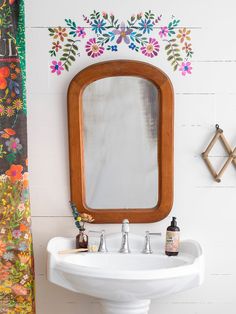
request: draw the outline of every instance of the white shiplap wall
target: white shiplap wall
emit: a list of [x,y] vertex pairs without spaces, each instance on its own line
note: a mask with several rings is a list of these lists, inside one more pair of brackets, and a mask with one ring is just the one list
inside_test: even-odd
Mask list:
[[[68,83],[77,72],[89,64],[114,58],[135,59],[152,63],[165,71],[172,80],[175,91],[175,199],[172,214],[177,215],[182,232],[182,237],[197,239],[203,245],[206,258],[206,276],[204,284],[199,288],[153,302],[149,314],[172,314],[176,313],[187,314],[235,314],[236,302],[235,294],[236,274],[235,227],[236,213],[235,209],[236,199],[236,173],[233,165],[229,168],[220,184],[214,183],[200,156],[214,132],[214,123],[219,123],[232,145],[236,145],[236,43],[234,36],[236,2],[232,0],[219,1],[209,0],[148,1],[140,0],[119,1],[91,0],[84,2],[76,0],[61,1],[51,0],[32,1],[26,0],[27,83],[28,95],[28,128],[31,198],[35,260],[36,264],[36,297],[38,314],[100,314],[99,306],[96,300],[75,294],[48,283],[46,279],[46,245],[48,240],[55,236],[74,236],[77,232],[74,227],[68,206],[69,194],[68,150],[67,131],[66,94]],[[64,25],[64,18],[70,18],[79,21],[83,13],[87,15],[94,9],[111,12],[121,18],[127,18],[133,13],[150,9],[165,16],[167,22],[172,14],[181,19],[181,26],[186,26],[191,29],[192,41],[195,53],[193,59],[194,70],[191,77],[186,78],[172,72],[164,54],[155,60],[150,60],[139,54],[135,54],[125,48],[117,54],[104,54],[100,59],[92,60],[83,53],[69,73],[60,77],[52,76],[48,69],[50,58],[48,52],[50,44],[47,27],[52,26]],[[161,222],[149,225],[139,224],[130,226],[133,232],[143,233],[147,228],[152,231],[164,231],[170,220],[170,216]],[[105,228],[108,232],[120,231],[120,225],[94,225],[93,229]],[[214,155],[224,155],[218,146],[214,151]],[[218,158],[214,158],[216,164],[223,162]]]

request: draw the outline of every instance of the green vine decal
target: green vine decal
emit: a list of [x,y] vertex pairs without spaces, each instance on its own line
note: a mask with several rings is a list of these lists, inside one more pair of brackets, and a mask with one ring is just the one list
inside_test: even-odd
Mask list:
[[61,58],[59,59],[64,62],[63,65],[68,72],[69,70],[69,66],[73,65],[72,64],[71,62],[74,62],[76,60],[75,57],[78,50],[78,48],[76,44],[76,41],[71,39],[68,39],[68,43],[66,45],[65,43],[65,48],[63,49],[63,53]]
[[167,40],[168,44],[165,47],[166,52],[168,57],[167,59],[170,63],[171,61],[171,66],[173,66],[173,70],[176,71],[179,66],[181,61],[182,63],[183,59],[180,54],[180,51],[179,46],[176,42],[176,39],[170,39],[172,40]]

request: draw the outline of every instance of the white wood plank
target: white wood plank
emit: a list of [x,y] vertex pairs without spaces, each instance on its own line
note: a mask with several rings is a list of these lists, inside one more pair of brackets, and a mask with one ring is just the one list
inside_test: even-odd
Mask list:
[[[199,288],[153,302],[149,314],[172,314],[176,313],[187,314],[235,314],[236,303],[234,294],[236,278],[236,254],[234,250],[236,186],[236,169],[230,164],[220,184],[214,182],[200,155],[206,147],[214,132],[214,124],[219,123],[232,147],[236,147],[236,129],[235,125],[236,101],[235,75],[236,71],[236,42],[233,37],[236,4],[234,0],[219,2],[213,0],[201,1],[189,0],[169,1],[139,0],[121,1],[89,0],[84,3],[76,0],[62,1],[26,1],[27,80],[28,106],[28,128],[31,200],[35,259],[36,263],[36,297],[38,314],[96,314],[101,314],[97,301],[88,297],[80,296],[50,284],[46,279],[45,273],[47,240],[55,236],[75,236],[77,232],[69,207],[69,175],[66,100],[67,87],[72,77],[85,67],[96,62],[114,59],[132,59],[147,62],[159,67],[168,74],[173,83],[175,94],[175,194],[174,207],[170,214],[178,217],[182,237],[196,239],[203,245],[206,258],[206,278],[204,284]],[[47,27],[63,25],[65,18],[70,18],[85,26],[82,15],[88,15],[94,10],[112,12],[120,19],[128,19],[131,14],[149,9],[159,14],[163,13],[163,23],[167,23],[173,14],[181,20],[181,25],[190,28],[194,52],[193,61],[193,75],[185,78],[179,73],[174,73],[167,61],[163,49],[157,59],[148,59],[139,53],[135,54],[123,44],[118,54],[106,53],[100,58],[94,60],[88,57],[84,49],[85,41],[81,44],[79,57],[69,72],[58,77],[50,73],[49,67],[52,60],[49,55],[50,41]],[[154,232],[162,232],[164,237],[166,228],[169,224],[170,216],[158,223],[131,225],[131,232],[142,234],[147,229]],[[99,230],[104,228],[109,232],[120,232],[120,224],[109,225],[91,225],[88,229]],[[222,162],[215,156],[225,156],[222,149],[218,144],[212,152],[213,161],[216,166]],[[85,29],[92,36],[92,31]]]

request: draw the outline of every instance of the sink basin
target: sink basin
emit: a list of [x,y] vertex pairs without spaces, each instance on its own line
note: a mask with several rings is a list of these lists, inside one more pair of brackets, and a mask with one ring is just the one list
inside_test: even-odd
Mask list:
[[185,240],[181,241],[180,252],[178,256],[173,257],[169,257],[164,254],[164,246],[161,240],[152,239],[152,248],[155,254],[144,254],[140,253],[143,247],[144,237],[136,235],[130,234],[130,242],[131,254],[124,254],[118,253],[121,238],[120,234],[107,235],[107,241],[108,253],[81,253],[61,255],[57,251],[73,248],[75,247],[74,239],[58,237],[50,240],[47,247],[48,255],[48,279],[53,283],[75,292],[95,297],[100,299],[104,313],[109,314],[127,314],[131,313],[140,314],[147,314],[148,312],[151,299],[155,299],[182,291],[188,289],[196,287],[202,283],[204,274],[204,264],[202,251],[200,246],[196,241],[190,240]]

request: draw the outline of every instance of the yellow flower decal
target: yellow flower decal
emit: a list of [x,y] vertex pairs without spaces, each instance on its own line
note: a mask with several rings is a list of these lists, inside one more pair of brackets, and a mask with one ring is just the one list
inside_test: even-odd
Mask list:
[[185,40],[190,41],[191,39],[192,38],[188,35],[191,33],[191,30],[186,30],[188,29],[184,28],[179,30],[179,35],[178,33],[177,38],[179,38],[181,43],[183,43]]

